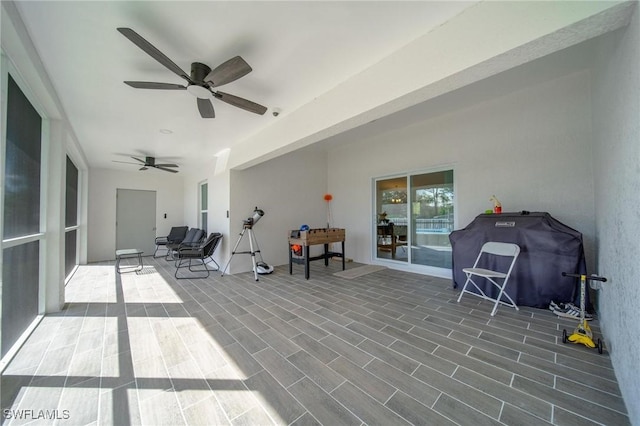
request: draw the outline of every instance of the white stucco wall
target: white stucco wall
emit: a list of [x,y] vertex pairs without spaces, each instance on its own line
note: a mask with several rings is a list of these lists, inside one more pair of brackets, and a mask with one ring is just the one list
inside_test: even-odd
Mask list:
[[[263,257],[266,263],[273,265],[288,264],[288,245],[287,241],[288,231],[292,229],[299,229],[300,225],[307,224],[313,228],[326,227],[326,203],[323,198],[327,188],[327,161],[325,152],[300,151],[291,153],[244,170],[231,172],[230,187],[230,235],[227,245],[232,249],[238,239],[238,235],[242,230],[243,220],[251,216],[255,207],[264,210],[265,214],[255,226],[254,231]],[[252,270],[250,255],[235,255],[228,272],[232,273]],[[248,234],[246,234],[237,251],[248,250]]]
[[629,27],[608,36],[602,40],[595,59],[593,93],[593,112],[595,151],[593,167],[595,178],[596,237],[598,242],[597,262],[598,272],[609,279],[600,292],[600,307],[601,323],[616,375],[632,424],[640,424],[640,357],[637,343],[640,339],[640,330],[637,325],[636,313],[640,310],[640,169],[640,14],[637,7]]
[[[228,170],[224,156],[220,156],[216,163],[184,175],[185,221],[189,223],[197,221],[197,199],[198,183],[206,180],[208,184],[209,207],[208,222],[209,232],[222,232],[223,239],[213,258],[224,268],[229,260],[243,228],[243,221],[251,216],[256,206],[266,213],[253,230],[264,261],[270,265],[283,265],[288,263],[287,239],[288,231],[304,224],[317,228],[326,226],[327,217],[326,204],[323,197],[327,190],[327,154],[322,150],[307,149],[291,153],[243,170]],[[252,270],[251,257],[244,254],[235,254],[226,274],[233,274]],[[249,236],[246,232],[237,251],[249,251]],[[331,226],[341,226],[338,222]]]
[[198,226],[199,189],[202,182],[206,181],[208,185],[208,214],[207,229],[208,233],[219,232],[224,236],[214,254],[214,260],[223,267],[223,262],[228,258],[229,244],[229,219],[226,214],[229,209],[229,179],[230,173],[227,169],[223,158],[218,158],[217,160],[205,165],[198,170],[190,170],[183,175],[184,183],[183,191],[184,197],[184,213],[185,223],[191,226]]
[[[89,173],[88,208],[88,262],[111,260],[115,259],[116,233],[116,189],[148,190],[156,191],[156,236],[167,235],[172,226],[193,225],[185,222],[184,209],[183,180],[181,176],[153,170],[145,172],[136,171],[132,172],[126,172],[102,169],[91,169]],[[167,218],[163,218],[166,212]]]
[[595,227],[593,205],[592,171],[588,166],[592,159],[591,142],[589,72],[581,71],[519,89],[499,97],[468,105],[455,111],[349,145],[331,150],[329,154],[329,189],[335,196],[334,212],[337,221],[345,225],[350,236],[347,242],[347,250],[359,262],[372,263],[372,178],[406,172],[419,172],[449,166],[453,168],[456,194],[456,228],[463,228],[477,215],[492,206],[488,199],[493,193],[502,201],[504,211],[544,211],[583,233],[588,253],[587,259],[591,267]]

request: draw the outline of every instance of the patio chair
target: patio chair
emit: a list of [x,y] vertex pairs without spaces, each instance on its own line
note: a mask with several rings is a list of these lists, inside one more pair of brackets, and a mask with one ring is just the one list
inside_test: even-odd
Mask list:
[[167,251],[163,256],[165,256],[168,254],[167,244],[179,244],[185,237],[188,230],[188,226],[180,226],[178,227],[172,227],[169,234],[167,236],[157,237],[155,238],[155,242],[156,248],[153,255],[154,258],[162,256],[158,256],[157,255],[158,250],[162,248]]
[[[516,244],[496,242],[488,242],[483,245],[479,254],[472,268],[463,268],[463,272],[467,275],[467,279],[457,300],[459,303],[464,293],[468,293],[481,298],[494,302],[494,306],[490,316],[494,316],[500,303],[519,310],[516,304],[505,290],[508,281],[520,251],[520,247]],[[496,256],[507,260],[511,258],[508,268],[504,267],[499,269],[506,271],[502,271],[480,268],[477,266],[483,257],[483,262],[490,261],[487,257],[496,257]],[[491,297],[480,288],[477,283],[473,281],[472,277],[478,277],[486,279],[486,281],[499,290],[498,295],[495,299]],[[478,293],[467,290],[467,284],[472,283]],[[504,263],[504,259],[501,263],[496,259],[494,259],[495,264]],[[507,302],[502,300],[503,295],[509,301]],[[498,270],[498,267],[493,268]]]
[[170,243],[166,245],[168,252],[167,250],[166,260],[173,260],[175,259],[173,255],[180,247],[191,247],[196,246],[201,243],[205,236],[204,230],[197,228],[190,228],[187,232],[183,240],[179,242],[175,243]]
[[[221,233],[211,233],[208,238],[196,246],[185,246],[181,247],[175,252],[176,262],[176,266],[175,277],[178,279],[193,278],[207,278],[211,272],[220,270],[219,264],[213,259],[213,255],[223,237]],[[186,268],[194,274],[186,276],[177,276],[181,268]],[[215,264],[216,269],[209,269],[207,264],[211,262]]]

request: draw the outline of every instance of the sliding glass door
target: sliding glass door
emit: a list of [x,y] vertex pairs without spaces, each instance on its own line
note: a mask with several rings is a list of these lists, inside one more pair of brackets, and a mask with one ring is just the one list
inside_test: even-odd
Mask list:
[[442,269],[451,269],[451,246],[448,238],[454,227],[454,198],[453,169],[434,172],[411,174],[375,180],[375,196],[376,222],[374,240],[376,258],[432,267]]
[[401,177],[379,180],[376,183],[376,210],[377,214],[376,237],[376,252],[378,258],[391,259],[406,262],[408,261],[407,238],[408,234],[407,183],[407,177]]
[[454,205],[453,170],[437,172],[410,176],[411,186],[411,217],[412,229],[411,238],[412,242],[411,259],[412,264],[423,265],[440,268],[451,269],[451,246],[449,240],[449,234],[453,231],[454,221]]

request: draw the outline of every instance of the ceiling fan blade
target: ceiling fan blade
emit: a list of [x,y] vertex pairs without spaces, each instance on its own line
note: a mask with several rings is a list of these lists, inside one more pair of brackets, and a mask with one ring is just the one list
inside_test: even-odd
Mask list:
[[131,158],[143,164],[146,164],[146,161],[135,157],[131,156]]
[[189,75],[155,47],[132,29],[128,28],[117,28],[117,30],[144,51],[161,64],[179,76],[190,82],[191,82]]
[[252,71],[252,69],[242,57],[236,56],[220,65],[213,70],[205,77],[204,81],[209,83],[210,87],[217,87],[234,81],[242,77]]
[[202,118],[215,118],[215,114],[213,106],[210,100],[208,99],[197,98],[197,103],[200,114]]
[[262,115],[267,111],[267,108],[254,102],[241,98],[237,96],[221,92],[215,93],[215,97],[222,101],[234,106],[245,110],[251,112]]
[[149,89],[172,90],[186,90],[186,86],[176,84],[166,83],[149,82],[135,81],[124,81],[124,83],[134,88],[141,89]]
[[174,164],[155,164],[155,166],[160,167],[179,167],[178,165]]
[[171,169],[163,167],[156,165],[154,167],[160,170],[161,170],[173,173],[178,173],[178,171],[176,170]]
[[145,166],[142,167],[138,170],[142,171],[147,170],[149,169]]

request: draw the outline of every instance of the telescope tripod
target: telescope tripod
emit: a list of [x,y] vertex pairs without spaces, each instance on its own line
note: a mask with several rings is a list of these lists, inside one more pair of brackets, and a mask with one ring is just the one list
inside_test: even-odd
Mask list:
[[[257,269],[256,254],[260,254],[260,259],[262,262],[262,256],[258,244],[257,240],[252,230],[252,224],[248,223],[245,223],[237,241],[232,252],[232,254],[222,272],[221,276],[225,276],[224,275],[235,254],[250,254],[252,261],[255,281],[259,281]],[[244,236],[247,231],[248,231],[250,251],[236,251],[242,240]]]

